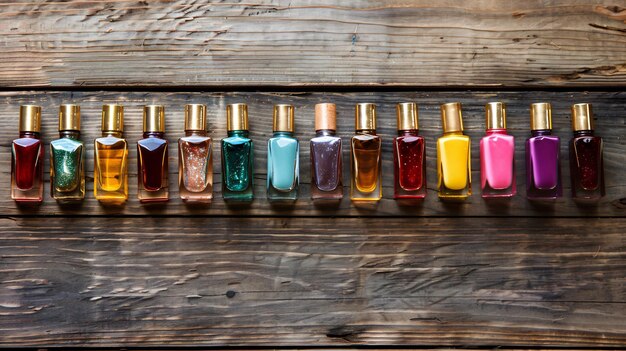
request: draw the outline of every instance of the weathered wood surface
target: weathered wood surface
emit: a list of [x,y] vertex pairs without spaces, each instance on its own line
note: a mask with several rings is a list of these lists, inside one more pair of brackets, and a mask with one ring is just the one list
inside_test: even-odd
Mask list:
[[53,86],[158,86],[356,85],[465,86],[610,86],[626,84],[626,5],[623,0],[477,1],[450,0],[440,1],[341,1],[263,0],[255,2],[139,1],[132,0],[58,1],[22,1],[0,0],[0,86],[10,87]]
[[[0,347],[292,347],[329,346],[442,347],[623,348],[626,343],[626,151],[625,136],[626,72],[626,4],[623,0],[475,1],[268,1],[247,2],[151,1],[0,1],[0,121],[0,291]],[[45,203],[38,207],[18,207],[9,199],[10,143],[17,134],[18,105],[32,102],[44,106],[44,141],[55,139],[59,103],[80,102],[83,112],[83,138],[87,143],[88,197],[82,206],[60,207],[50,197],[47,183]],[[313,135],[313,105],[328,101],[338,103],[339,133],[347,142],[353,131],[353,104],[372,101],[379,105],[379,131],[384,140],[384,198],[377,206],[357,207],[346,198],[335,207],[314,205],[309,199],[310,166],[308,141]],[[499,100],[507,102],[509,131],[516,137],[518,195],[507,202],[484,202],[475,183],[475,194],[463,204],[447,205],[436,199],[435,140],[440,134],[439,103],[459,100],[464,104],[466,133],[472,137],[473,180],[479,180],[478,140],[484,133],[484,102]],[[562,137],[564,198],[550,204],[532,204],[524,198],[523,140],[528,136],[528,104],[546,100],[553,103],[555,132]],[[178,199],[176,139],[182,135],[182,106],[187,103],[209,104],[209,127],[215,148],[215,201],[209,206],[187,207]],[[93,198],[93,139],[99,135],[101,103],[122,102],[126,108],[126,136],[130,144],[130,201],[122,208],[101,207]],[[595,207],[578,207],[570,199],[567,141],[570,136],[569,105],[576,102],[593,102],[598,134],[604,137],[607,196]],[[228,206],[221,200],[218,140],[225,135],[225,104],[249,102],[256,157],[256,199],[249,207]],[[398,203],[392,199],[391,140],[395,133],[395,103],[410,100],[420,104],[421,133],[427,138],[428,198],[420,203]],[[276,207],[265,201],[266,141],[271,133],[271,106],[276,103],[295,104],[297,136],[301,142],[301,196],[293,206]],[[141,136],[141,104],[165,103],[170,153],[171,201],[162,206],[141,206],[136,199],[136,142]],[[378,86],[416,87],[423,92],[377,91]],[[461,91],[469,87],[510,88],[518,91]],[[425,92],[431,87],[458,87],[457,91]],[[348,183],[348,162],[344,162],[344,180]],[[172,92],[144,92],[168,87]]]
[[[56,92],[36,93],[8,93],[0,93],[0,115],[5,127],[0,133],[0,193],[8,194],[10,182],[10,141],[17,136],[17,119],[20,103],[37,103],[43,106],[43,135],[47,143],[58,137],[58,105],[69,101],[81,103],[83,140],[87,143],[87,162],[88,192],[86,201],[80,207],[61,207],[49,195],[49,184],[46,184],[45,203],[39,207],[18,207],[8,196],[0,197],[0,215],[47,215],[56,214],[87,215],[117,214],[159,215],[163,214],[230,215],[365,216],[625,216],[626,180],[625,176],[626,146],[624,142],[626,93],[616,92],[571,93],[527,92],[456,92],[422,93],[391,92],[381,93],[215,93]],[[349,190],[349,138],[354,132],[354,103],[369,101],[377,103],[379,132],[383,137],[384,199],[376,206],[358,206],[346,198],[336,206],[314,204],[310,199],[310,161],[308,140],[314,136],[314,103],[329,101],[338,103],[339,133],[344,139],[344,180],[346,195]],[[529,135],[529,103],[544,100],[553,101],[555,133],[562,137],[564,197],[553,204],[534,204],[525,199],[524,141]],[[183,105],[192,102],[208,104],[210,134],[214,139],[215,198],[211,206],[187,206],[178,197],[177,138],[183,135]],[[597,134],[604,137],[607,195],[597,206],[579,207],[571,200],[567,143],[571,135],[569,107],[573,102],[592,101],[596,114]],[[124,207],[103,207],[93,198],[93,139],[100,136],[101,106],[102,102],[120,102],[126,106],[125,128],[130,147],[130,200]],[[510,132],[516,136],[517,179],[519,195],[508,201],[489,202],[480,198],[479,140],[484,134],[484,103],[495,100],[505,101],[508,105],[508,125]],[[466,131],[472,138],[473,196],[463,204],[449,205],[438,200],[436,190],[436,138],[441,135],[439,103],[462,100]],[[229,206],[221,199],[221,180],[219,140],[226,135],[225,104],[242,101],[249,102],[251,135],[255,143],[255,182],[257,199],[249,206]],[[413,100],[420,104],[420,131],[427,139],[427,174],[429,193],[425,201],[409,204],[393,200],[392,140],[396,133],[395,103]],[[272,132],[272,106],[276,103],[290,103],[296,106],[296,134],[301,143],[301,193],[295,205],[275,207],[265,199],[267,141]],[[142,206],[136,198],[136,142],[142,134],[142,104],[161,103],[166,105],[167,138],[172,142],[169,157],[171,200],[163,206]]]
[[0,346],[162,346],[185,345],[205,346],[300,345],[404,345],[618,347],[626,344],[626,260],[625,233],[626,219],[537,219],[469,218],[394,219],[340,218],[335,219],[295,218],[159,218],[125,218],[1,219]]

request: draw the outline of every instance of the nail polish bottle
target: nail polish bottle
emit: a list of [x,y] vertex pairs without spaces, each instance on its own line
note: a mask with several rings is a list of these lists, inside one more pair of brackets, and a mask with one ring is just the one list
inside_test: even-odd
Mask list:
[[213,190],[213,171],[212,142],[211,138],[207,136],[206,125],[206,105],[200,104],[189,104],[185,106],[185,119],[184,123],[185,137],[180,138],[178,142],[179,178],[179,193],[182,200],[186,202],[202,202],[206,203],[211,202]]
[[513,197],[516,193],[516,185],[514,155],[515,154],[514,137],[506,133],[506,107],[504,103],[500,102],[491,102],[485,105],[486,111],[486,134],[480,142],[481,182],[482,198],[505,197]]
[[312,173],[311,182],[311,195],[312,199],[334,200],[343,198],[342,165],[342,142],[341,138],[336,136],[336,105],[331,103],[315,104],[315,124],[316,136],[310,140],[311,169]]
[[253,200],[253,174],[254,168],[253,141],[249,138],[248,125],[248,113],[247,104],[227,104],[227,129],[228,137],[221,140],[222,182],[222,195],[224,200],[235,202],[248,202]]
[[351,140],[351,199],[357,201],[379,201],[382,196],[382,186],[381,182],[382,178],[381,156],[382,138],[376,134],[376,105],[372,103],[358,103],[355,109],[355,129],[356,133]]
[[398,135],[394,140],[394,198],[399,199],[422,198],[426,197],[425,147],[425,142],[424,138],[418,135],[418,108],[416,103],[401,103],[396,106],[397,118],[397,127]]
[[103,105],[102,114],[102,137],[96,139],[94,143],[94,195],[96,199],[103,203],[116,205],[124,203],[128,197],[128,148],[126,140],[122,138],[123,130],[123,122],[124,110],[122,105],[111,104]]
[[11,195],[12,199],[18,202],[40,203],[43,199],[43,172],[44,154],[42,142],[40,139],[41,119],[41,107],[33,105],[20,105],[19,126],[19,138],[12,141]]
[[291,105],[275,105],[273,115],[273,137],[268,140],[267,196],[270,201],[277,200],[295,201],[298,195],[299,175],[299,142],[293,137],[294,129],[294,107]]
[[575,200],[598,201],[605,193],[604,175],[603,164],[603,142],[602,138],[594,135],[594,127],[592,109],[591,104],[582,103],[571,106],[573,137],[569,143],[570,161],[570,169],[572,188],[572,195]]
[[551,106],[549,103],[535,103],[531,105],[531,136],[526,142],[526,184],[527,198],[532,199],[554,199],[562,196],[561,170],[560,167],[560,137],[552,135]]
[[164,106],[160,105],[146,105],[143,109],[143,139],[138,140],[137,147],[138,173],[138,198],[142,203],[151,202],[161,202],[168,201],[169,197],[168,174],[168,142],[164,137],[165,127]]
[[84,159],[85,149],[83,142],[79,140],[80,136],[80,106],[73,104],[62,104],[59,110],[59,132],[60,138],[50,143],[50,170],[51,192],[52,197],[61,202],[75,202],[83,200],[85,195]]
[[441,114],[443,130],[443,136],[437,140],[437,160],[439,199],[463,200],[471,195],[471,142],[469,136],[463,134],[463,126],[461,104],[457,102],[441,104]]

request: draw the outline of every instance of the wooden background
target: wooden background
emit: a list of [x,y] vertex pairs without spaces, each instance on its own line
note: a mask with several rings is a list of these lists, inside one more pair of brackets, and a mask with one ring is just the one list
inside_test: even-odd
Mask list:
[[[6,1],[0,1],[0,119],[0,266],[0,347],[339,347],[367,345],[380,347],[551,348],[622,348],[626,346],[626,183],[625,171],[626,1],[340,1],[336,0],[230,2],[178,1]],[[165,103],[168,139],[173,142],[182,135],[182,105],[205,102],[209,107],[209,129],[215,142],[225,135],[225,104],[248,102],[256,156],[256,200],[249,206],[226,206],[219,195],[219,162],[215,163],[216,199],[210,206],[188,207],[177,198],[176,143],[170,153],[172,199],[164,206],[141,206],[136,199],[136,153],[131,146],[131,200],[122,208],[101,207],[92,197],[92,139],[99,134],[99,105],[114,102],[126,105],[126,135],[132,146],[141,135],[141,104]],[[60,207],[46,194],[44,205],[18,208],[9,198],[10,142],[17,135],[18,105],[32,102],[43,106],[45,142],[55,139],[58,104],[80,102],[83,112],[83,138],[88,144],[88,199],[80,206]],[[384,139],[384,199],[376,206],[356,206],[346,199],[333,208],[309,202],[310,169],[307,142],[313,134],[313,105],[327,100],[338,104],[340,134],[347,141],[353,130],[353,105],[358,102],[378,103],[380,131]],[[435,197],[435,140],[441,130],[437,104],[461,100],[468,134],[472,137],[473,180],[479,179],[478,141],[484,130],[484,103],[498,100],[507,102],[509,131],[515,135],[519,195],[507,202],[482,201],[476,182],[474,195],[464,204],[444,204]],[[524,199],[523,141],[528,135],[528,104],[537,101],[553,102],[555,132],[562,137],[564,198],[549,204],[533,204]],[[570,199],[567,141],[570,135],[569,105],[576,102],[593,102],[598,134],[604,137],[607,196],[596,206],[577,206]],[[394,104],[405,100],[420,103],[420,123],[427,140],[429,195],[422,203],[399,203],[392,199],[391,140],[395,132]],[[301,198],[292,206],[271,206],[264,198],[266,140],[271,132],[271,105],[279,102],[296,104],[296,126],[301,145]]]

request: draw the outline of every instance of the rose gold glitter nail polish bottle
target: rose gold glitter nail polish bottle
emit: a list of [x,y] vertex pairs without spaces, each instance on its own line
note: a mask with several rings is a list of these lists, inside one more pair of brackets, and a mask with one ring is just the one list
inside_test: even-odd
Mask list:
[[206,105],[200,104],[189,104],[185,106],[185,137],[179,139],[178,143],[179,157],[179,191],[181,199],[186,202],[202,202],[206,203],[211,202],[213,189],[213,178],[212,139],[207,136],[206,127]]

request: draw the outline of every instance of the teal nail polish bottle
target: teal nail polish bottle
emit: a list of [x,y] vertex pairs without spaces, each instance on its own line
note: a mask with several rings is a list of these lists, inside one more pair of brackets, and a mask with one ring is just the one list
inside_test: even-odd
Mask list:
[[294,127],[294,107],[291,105],[274,105],[273,128],[274,133],[273,137],[268,140],[267,196],[271,202],[277,200],[295,201],[298,196],[299,174],[299,142],[293,137]]
[[59,115],[59,126],[60,138],[51,142],[50,146],[51,162],[50,174],[51,186],[51,196],[60,202],[74,202],[83,200],[85,195],[84,160],[85,148],[83,142],[79,141],[80,133],[80,106],[72,104],[65,104],[60,106]]
[[248,202],[253,200],[253,170],[254,166],[253,143],[249,137],[248,126],[248,116],[247,105],[243,104],[232,104],[227,106],[227,129],[228,137],[221,140],[222,168],[222,195],[224,200],[235,202]]

